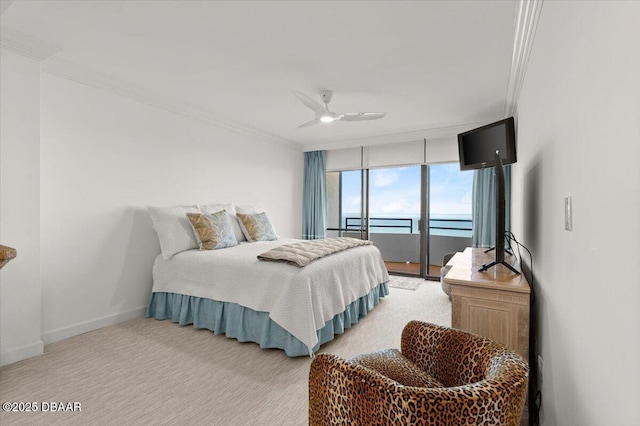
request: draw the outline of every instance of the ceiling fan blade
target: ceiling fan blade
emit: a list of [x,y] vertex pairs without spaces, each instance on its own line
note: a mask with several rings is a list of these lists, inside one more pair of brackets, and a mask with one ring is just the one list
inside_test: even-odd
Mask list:
[[344,121],[360,121],[380,119],[386,116],[386,112],[362,112],[360,113],[346,113],[340,114],[340,119]]
[[302,124],[297,128],[302,128],[311,126],[319,123],[320,121],[319,119],[315,119],[308,122]]
[[291,91],[300,101],[317,114],[325,113],[329,111],[321,104],[302,93],[297,91]]

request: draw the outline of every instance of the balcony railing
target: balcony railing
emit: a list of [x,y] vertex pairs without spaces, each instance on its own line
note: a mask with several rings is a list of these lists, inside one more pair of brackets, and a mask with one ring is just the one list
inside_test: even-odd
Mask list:
[[[373,233],[377,229],[391,229],[398,230],[398,233],[418,233],[420,228],[420,220],[412,218],[395,218],[373,217],[369,219],[369,225]],[[430,231],[434,230],[453,231],[472,231],[472,220],[468,219],[430,219]],[[361,219],[358,217],[345,217],[345,228],[326,228],[330,231],[357,232],[361,232]],[[418,225],[414,231],[414,224]],[[366,226],[363,226],[363,230],[366,231]]]
[[[337,236],[342,236],[346,233],[351,236],[358,235],[358,238],[371,239],[380,250],[385,261],[407,263],[420,263],[421,259],[420,226],[420,220],[416,217],[395,218],[383,217],[373,217],[369,219],[370,233],[365,229],[360,230],[361,222],[359,217],[343,217],[342,227],[338,228],[327,228],[327,231],[337,231]],[[459,219],[431,218],[430,223],[430,233],[431,237],[425,255],[425,264],[440,265],[445,253],[462,251],[471,244],[472,219]]]
[[[369,222],[371,228],[385,228],[408,229],[408,233],[412,233],[414,221],[414,219],[410,218],[370,218]],[[346,217],[345,220],[345,226],[346,230],[360,231],[360,217]],[[373,223],[374,221],[401,222],[400,224],[380,224],[376,225]],[[355,222],[357,223],[350,223]]]
[[[472,231],[472,220],[468,219],[430,219],[430,229],[446,230],[467,231]],[[435,226],[431,223],[436,222],[443,222],[447,224],[451,223],[453,225],[458,225],[456,226]]]

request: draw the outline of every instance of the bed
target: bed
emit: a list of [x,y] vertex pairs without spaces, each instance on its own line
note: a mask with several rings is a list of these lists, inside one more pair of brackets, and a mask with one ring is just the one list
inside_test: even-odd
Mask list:
[[260,261],[257,256],[278,246],[298,241],[280,238],[274,241],[241,242],[235,246],[218,250],[185,250],[168,258],[158,255],[153,266],[153,286],[147,309],[147,316],[162,320],[168,319],[182,325],[192,324],[196,328],[204,328],[242,342],[256,342],[263,348],[276,348],[284,350],[288,356],[311,356],[325,343],[355,324],[379,303],[380,298],[388,294],[388,274],[379,250],[373,245],[351,248],[316,260],[301,268],[290,264]]

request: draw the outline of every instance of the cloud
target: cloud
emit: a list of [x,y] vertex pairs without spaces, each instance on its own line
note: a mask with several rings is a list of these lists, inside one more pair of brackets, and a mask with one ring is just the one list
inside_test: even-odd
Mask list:
[[370,174],[372,186],[377,188],[390,186],[397,182],[400,177],[400,175],[397,170],[393,169],[382,169],[380,170],[372,170]]
[[355,213],[360,213],[361,205],[361,199],[359,195],[355,196],[352,196],[344,199],[342,209],[344,213],[352,214]]
[[370,197],[370,210],[372,216],[379,215],[420,215],[420,196],[419,191],[411,192],[405,191],[389,190],[387,191],[372,193]]
[[[414,170],[405,171],[406,167],[390,169],[377,169],[371,170],[370,213],[373,217],[399,217],[416,216],[420,214],[420,186],[419,173]],[[457,169],[457,165],[444,167],[439,165],[433,167],[433,173],[430,192],[431,197],[430,208],[432,214],[438,215],[461,214],[470,215],[472,210],[472,175],[465,174]],[[361,200],[359,195],[360,189],[359,176],[354,175],[343,181],[343,214],[359,214]]]
[[449,215],[453,214],[458,215],[462,214],[471,215],[472,212],[470,203],[457,202],[455,201],[447,200],[445,201],[435,202],[430,205],[430,210],[432,215]]

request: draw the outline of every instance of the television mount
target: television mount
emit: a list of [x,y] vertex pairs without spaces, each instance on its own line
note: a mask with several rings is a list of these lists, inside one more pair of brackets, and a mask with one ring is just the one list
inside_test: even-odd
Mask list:
[[483,264],[482,268],[479,269],[478,272],[484,272],[493,267],[499,264],[501,264],[508,268],[510,270],[517,275],[521,273],[518,271],[506,261],[494,261],[488,264]]
[[[483,264],[481,269],[478,270],[478,272],[484,272],[491,268],[492,267],[498,265],[496,264],[501,264],[505,266],[510,270],[519,276],[520,272],[515,269],[512,265],[507,262],[503,260],[501,261],[495,261],[487,264]],[[496,249],[496,247],[494,246],[484,251],[484,253],[488,253]],[[511,256],[513,256],[513,254],[510,250],[506,249],[505,248],[505,253],[507,253]]]
[[485,264],[479,270],[479,272],[484,272],[500,263],[517,275],[521,274],[512,265],[505,261],[505,252],[511,255],[514,255],[505,248],[505,220],[504,215],[505,205],[505,190],[503,164],[501,160],[500,150],[496,149],[494,153],[496,182],[495,187],[496,213],[496,234],[495,247],[486,250],[485,253],[495,250],[495,261]]

